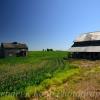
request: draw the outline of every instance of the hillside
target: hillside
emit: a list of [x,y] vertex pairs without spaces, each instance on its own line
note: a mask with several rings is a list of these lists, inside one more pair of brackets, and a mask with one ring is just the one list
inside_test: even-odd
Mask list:
[[10,58],[0,59],[0,100],[47,100],[99,100],[100,96],[100,63],[98,59],[98,61],[78,60],[79,59],[75,60],[75,59],[64,60],[63,57],[67,56],[68,53],[66,52],[60,51],[62,52],[55,51],[57,52],[47,52],[33,51],[35,52],[30,52],[28,56],[26,57],[16,57]]

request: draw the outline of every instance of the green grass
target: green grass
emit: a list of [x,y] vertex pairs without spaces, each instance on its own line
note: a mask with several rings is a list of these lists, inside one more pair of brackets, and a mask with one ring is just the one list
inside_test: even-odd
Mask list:
[[4,96],[0,98],[0,100],[17,100],[17,98],[13,96]]
[[[61,80],[56,77],[60,75],[56,73],[63,73],[64,68],[65,69],[69,70],[72,67],[66,63],[67,62],[63,60],[63,57],[67,55],[67,52],[49,52],[33,51],[35,52],[29,52],[28,56],[26,57],[10,57],[2,59],[0,59],[0,96],[3,96],[8,95],[4,92],[8,92],[6,93],[10,94],[14,92],[16,97],[16,94],[19,95],[23,94],[24,96],[26,93],[26,88],[36,86],[40,88],[42,88],[41,86],[43,85],[43,81],[45,84],[45,81],[50,80],[54,80],[53,77],[55,77],[55,82],[59,83],[59,82],[63,80],[63,79]],[[31,91],[31,89],[27,89],[30,91]],[[65,75],[66,74],[61,74],[61,75]],[[41,83],[42,85],[40,85]],[[1,94],[2,93],[4,94]]]

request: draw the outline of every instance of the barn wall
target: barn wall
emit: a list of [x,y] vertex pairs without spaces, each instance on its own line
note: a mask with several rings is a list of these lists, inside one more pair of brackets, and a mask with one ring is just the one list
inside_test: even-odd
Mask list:
[[[22,49],[5,49],[4,52],[5,57],[10,56],[17,56],[19,52],[19,57],[20,56],[23,56],[21,55],[20,55],[20,51],[21,53]],[[26,53],[27,55],[27,50],[25,51]],[[25,56],[26,56],[26,55],[25,54]]]
[[4,57],[4,49],[0,47],[0,58]]
[[5,49],[4,51],[5,57],[8,56],[16,56],[16,50],[14,49]]
[[100,59],[100,52],[75,52],[73,53],[72,54],[72,58],[76,58],[89,59]]

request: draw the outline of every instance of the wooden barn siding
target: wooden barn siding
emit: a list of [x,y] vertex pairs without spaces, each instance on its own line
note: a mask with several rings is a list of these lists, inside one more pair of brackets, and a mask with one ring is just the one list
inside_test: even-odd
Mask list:
[[4,49],[4,52],[5,56],[10,56],[11,53],[12,56],[16,56],[16,54],[17,50],[15,49]]
[[73,53],[72,54],[72,58],[79,58],[92,59],[100,59],[100,52],[75,52]]

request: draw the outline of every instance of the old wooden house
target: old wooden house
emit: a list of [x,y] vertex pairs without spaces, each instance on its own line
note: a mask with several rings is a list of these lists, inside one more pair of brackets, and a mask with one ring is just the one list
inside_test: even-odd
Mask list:
[[3,58],[1,57],[15,56],[26,56],[28,51],[28,48],[26,44],[25,44],[14,42],[10,43],[1,43],[0,50],[0,57]]
[[77,38],[76,39],[74,42],[74,43],[68,51],[72,53],[72,57],[75,58],[79,58],[94,59],[100,59],[100,32],[91,32],[89,33],[85,33],[80,36]]

